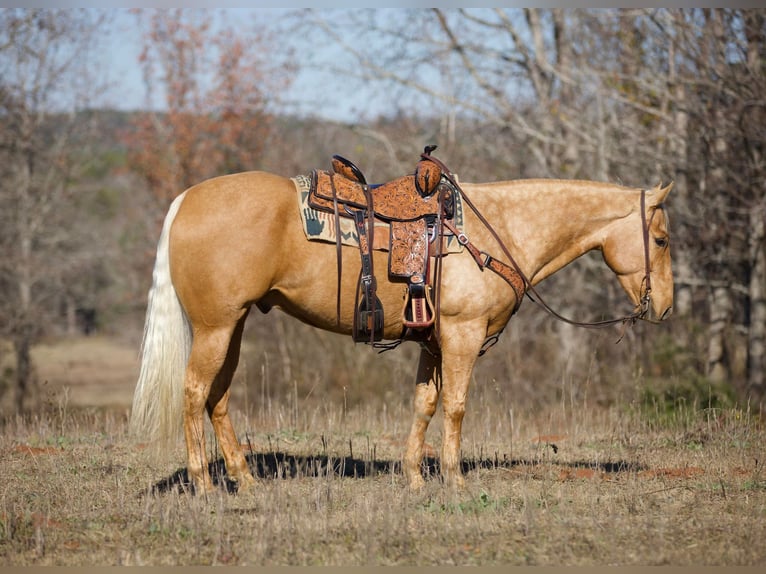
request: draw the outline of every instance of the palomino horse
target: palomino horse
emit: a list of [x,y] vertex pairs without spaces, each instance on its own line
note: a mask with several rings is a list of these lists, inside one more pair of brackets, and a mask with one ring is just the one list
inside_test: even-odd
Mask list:
[[[224,457],[228,474],[242,492],[255,484],[228,414],[231,379],[238,362],[243,326],[253,304],[263,313],[277,307],[302,321],[325,330],[351,334],[356,286],[360,265],[358,249],[343,247],[340,318],[337,314],[337,255],[335,245],[307,241],[302,227],[293,179],[263,172],[248,172],[210,179],[185,191],[170,205],[159,240],[143,340],[141,369],[134,397],[131,427],[144,440],[166,445],[178,435],[182,420],[187,449],[188,471],[196,492],[212,490],[203,432],[206,409]],[[465,209],[465,234],[473,244],[500,260],[509,252],[532,286],[590,250],[598,249],[635,306],[658,320],[668,317],[672,311],[673,291],[668,223],[662,205],[672,185],[644,190],[597,182],[558,180],[522,180],[490,183],[464,183],[460,186],[477,210],[491,220],[494,236],[471,210]],[[417,372],[413,421],[403,457],[403,470],[410,487],[422,487],[421,464],[426,430],[441,396],[444,428],[440,468],[446,483],[461,486],[460,439],[471,373],[485,340],[503,330],[518,304],[512,288],[498,275],[481,269],[466,251],[445,255],[441,275],[439,330],[436,344],[422,349]],[[402,284],[387,281],[386,257],[375,257],[377,292],[384,309],[401,309]],[[397,340],[402,332],[402,317],[393,312],[385,317],[384,339]],[[651,293],[645,288],[651,278]]]

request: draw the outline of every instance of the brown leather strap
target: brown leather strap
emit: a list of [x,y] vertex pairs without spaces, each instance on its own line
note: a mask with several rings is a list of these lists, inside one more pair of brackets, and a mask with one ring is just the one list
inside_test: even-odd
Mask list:
[[431,261],[433,261],[434,268],[433,273],[434,279],[433,284],[435,312],[435,318],[433,332],[437,341],[440,333],[441,286],[442,270],[442,265],[444,249],[443,241],[444,233],[444,229],[447,219],[445,212],[444,197],[444,193],[440,191],[439,206],[439,212],[435,223],[436,231],[436,248],[433,259],[429,259],[427,266],[429,270],[429,282],[430,280],[430,273]]
[[337,195],[337,191],[335,187],[334,180],[331,180],[332,184],[332,193],[334,216],[334,223],[336,238],[336,249],[337,267],[338,271],[337,276],[336,313],[337,326],[340,326],[341,318],[341,300],[342,278],[342,239],[341,234],[339,209]]
[[[374,343],[377,339],[382,338],[382,331],[383,325],[377,325],[375,320],[379,309],[382,314],[382,307],[377,295],[377,288],[373,260],[374,222],[374,211],[373,198],[368,186],[364,184],[364,192],[367,203],[366,209],[350,210],[346,205],[346,211],[353,215],[359,240],[361,260],[360,279],[357,286],[357,293],[354,305],[355,306],[353,336],[355,341],[361,340],[358,336],[359,330],[359,303],[364,303],[363,307],[369,324],[361,327],[369,330],[369,343]],[[360,296],[360,288],[364,290]],[[380,326],[380,331],[375,330]]]
[[444,225],[454,234],[457,239],[468,251],[482,270],[488,268],[500,276],[510,285],[514,292],[516,301],[514,312],[518,310],[524,295],[526,283],[521,274],[508,265],[479,250],[468,238],[465,234],[457,229],[450,220],[445,220]]

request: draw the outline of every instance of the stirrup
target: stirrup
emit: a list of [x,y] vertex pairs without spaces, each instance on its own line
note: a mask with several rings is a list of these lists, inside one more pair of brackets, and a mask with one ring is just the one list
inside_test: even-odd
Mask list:
[[[421,282],[410,284],[405,294],[403,310],[403,324],[405,328],[420,329],[425,329],[431,327],[435,321],[435,314],[430,295],[430,287],[424,284],[421,278]],[[414,281],[418,281],[417,277]]]
[[371,300],[364,295],[357,309],[356,322],[354,326],[354,334],[353,339],[357,342],[364,342],[379,341],[383,339],[384,319],[384,312],[382,303],[375,295],[374,300],[374,308],[371,304]]

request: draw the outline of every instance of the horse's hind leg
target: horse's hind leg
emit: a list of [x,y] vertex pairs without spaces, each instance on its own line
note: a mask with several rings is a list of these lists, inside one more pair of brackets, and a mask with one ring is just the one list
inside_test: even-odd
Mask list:
[[440,359],[424,349],[421,352],[417,374],[414,404],[414,416],[411,430],[406,445],[406,449],[403,461],[403,470],[410,487],[414,489],[420,488],[425,484],[421,472],[421,466],[426,430],[435,412],[439,396],[440,380]]
[[220,372],[215,379],[207,401],[207,410],[225,460],[227,471],[230,478],[238,483],[238,491],[242,492],[252,487],[256,483],[249,469],[233,427],[228,411],[231,381],[238,363],[241,345],[241,339],[246,317],[246,314],[239,321],[233,333],[226,358]]
[[[184,432],[187,449],[188,472],[197,492],[212,491],[213,487],[208,468],[208,461],[205,447],[204,428],[205,411],[214,384],[226,363],[234,333],[240,328],[238,321],[230,325],[212,328],[206,327],[195,330],[190,356],[186,371],[184,385]],[[226,412],[226,400],[222,410]],[[225,390],[220,397],[226,395]],[[225,416],[218,420],[229,418]]]

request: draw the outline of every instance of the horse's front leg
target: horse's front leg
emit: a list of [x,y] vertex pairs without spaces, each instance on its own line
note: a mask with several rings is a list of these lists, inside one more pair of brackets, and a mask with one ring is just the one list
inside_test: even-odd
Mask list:
[[473,368],[486,335],[486,321],[454,325],[448,330],[446,326],[442,328],[441,343],[442,359],[441,363],[443,423],[444,429],[440,464],[442,476],[446,484],[461,488],[465,485],[461,465],[461,440],[462,424],[465,412],[467,396]]
[[410,433],[407,440],[405,453],[403,461],[403,472],[411,488],[418,489],[424,485],[424,480],[421,473],[421,465],[426,431],[436,409],[441,382],[440,377],[440,358],[423,348],[420,356],[416,382],[414,405],[414,417]]

